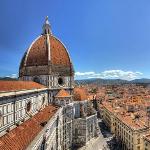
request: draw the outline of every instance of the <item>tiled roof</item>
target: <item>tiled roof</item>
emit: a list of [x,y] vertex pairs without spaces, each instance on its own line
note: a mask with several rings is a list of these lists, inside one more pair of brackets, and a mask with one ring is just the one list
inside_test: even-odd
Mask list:
[[0,92],[4,92],[15,91],[24,90],[39,89],[46,88],[46,87],[42,85],[32,81],[0,81]]
[[0,138],[0,150],[23,150],[27,148],[28,146],[38,134],[38,133],[45,127],[41,126],[41,123],[49,121],[50,118],[55,114],[58,109],[59,108],[51,105],[49,105],[40,112],[38,113],[30,119],[24,122],[24,123],[10,131],[10,132],[6,134]]
[[[29,53],[25,53],[25,55],[22,59],[20,66],[20,70],[25,64],[25,60],[26,62],[26,66],[37,66],[48,65],[48,50],[46,42],[46,35],[41,35],[33,44],[29,50]],[[56,38],[54,36],[50,35],[49,37],[50,41],[50,53],[51,59],[50,59],[52,64],[62,66],[71,67],[71,64],[68,52],[67,51],[63,44]],[[25,58],[26,56],[26,60]]]
[[54,97],[71,97],[71,96],[66,90],[62,89],[57,93],[58,94]]
[[88,95],[88,100],[92,100],[96,99],[96,94],[92,94]]
[[40,36],[33,44],[30,49],[28,55],[26,59],[27,59],[26,62],[26,66],[30,66],[41,65],[47,65],[48,63],[48,52],[46,44],[46,36]]
[[[145,124],[146,120],[146,112],[145,112],[142,110],[136,112],[136,113],[132,113],[128,112],[122,107],[112,107],[112,104],[108,102],[103,102],[103,108],[105,108],[111,112],[113,114],[125,124],[134,129],[138,129],[137,130],[139,129],[146,128]],[[133,119],[132,116],[133,115],[134,117],[137,113],[139,114],[143,117],[141,117],[137,120]]]
[[74,88],[74,92],[73,90],[74,94],[74,100],[77,101],[88,100],[88,94],[85,88]]
[[70,63],[70,59],[68,53],[66,49],[60,41],[53,36],[50,36],[50,40],[51,52],[51,63],[55,65],[69,66],[69,68],[71,64]]

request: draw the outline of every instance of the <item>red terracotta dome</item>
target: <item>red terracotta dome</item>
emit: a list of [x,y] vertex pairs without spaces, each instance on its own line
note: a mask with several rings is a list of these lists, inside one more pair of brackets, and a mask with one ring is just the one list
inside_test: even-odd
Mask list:
[[[50,27],[49,22],[46,22],[43,27],[43,32],[41,36],[40,36],[33,42],[29,48],[25,53],[22,59],[20,64],[20,68],[19,72],[20,76],[29,75],[31,71],[28,69],[26,68],[35,67],[49,66],[52,68],[50,69],[49,68],[46,70],[52,70],[50,71],[57,72],[63,72],[67,73],[67,72],[72,74],[73,73],[73,69],[70,57],[67,50],[60,40],[59,40],[55,37],[52,35]],[[38,72],[40,71],[36,71],[34,72]],[[30,71],[25,71],[28,70]],[[47,73],[48,75],[48,72]]]
[[[48,52],[46,35],[42,35],[35,40],[31,45],[31,46],[25,54],[25,55],[22,60],[21,65],[20,67],[29,66],[39,66],[48,65]],[[61,65],[65,67],[66,66],[70,66],[71,61],[68,53],[66,49],[62,43],[55,37],[51,35],[49,35],[50,49],[50,62],[55,65]]]

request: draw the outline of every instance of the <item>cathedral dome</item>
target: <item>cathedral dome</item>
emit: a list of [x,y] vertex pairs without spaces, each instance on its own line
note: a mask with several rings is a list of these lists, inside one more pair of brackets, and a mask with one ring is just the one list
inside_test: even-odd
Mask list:
[[[47,18],[43,27],[43,33],[31,44],[29,48],[25,53],[22,59],[20,64],[19,75],[21,76],[34,74],[34,72],[42,74],[59,73],[70,74],[68,75],[73,74],[73,68],[69,54],[66,48],[61,41],[54,36],[52,35],[50,26],[48,20]],[[47,65],[47,68],[45,68],[41,69],[42,66],[46,67]],[[30,69],[32,66],[32,70]]]
[[[48,42],[45,40],[47,40],[45,35],[41,35],[33,42],[23,58],[21,62],[21,68],[25,66],[27,67],[30,66],[39,66],[48,65],[48,50],[46,42]],[[53,35],[49,35],[50,49],[50,62],[55,65],[61,65],[65,67],[67,67],[71,65],[70,63],[71,63],[69,55],[66,49],[62,43],[55,37]]]

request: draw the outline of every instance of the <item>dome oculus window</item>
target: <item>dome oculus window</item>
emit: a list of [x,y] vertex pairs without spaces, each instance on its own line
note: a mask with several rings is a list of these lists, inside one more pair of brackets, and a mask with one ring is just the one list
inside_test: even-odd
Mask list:
[[60,77],[58,79],[58,84],[62,86],[64,83],[63,79],[64,78]]

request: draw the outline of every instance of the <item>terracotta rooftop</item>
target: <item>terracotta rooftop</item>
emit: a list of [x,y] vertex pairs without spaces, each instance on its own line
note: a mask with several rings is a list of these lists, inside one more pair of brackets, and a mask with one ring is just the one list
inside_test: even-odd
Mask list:
[[[48,50],[46,42],[46,35],[41,35],[31,46],[28,51],[28,53],[25,53],[25,54],[22,59],[20,66],[21,69],[25,64],[26,62],[26,66],[37,66],[48,65]],[[51,59],[50,59],[52,64],[56,65],[60,65],[68,67],[72,67],[71,66],[69,55],[65,47],[64,46],[58,39],[51,35],[49,35],[50,43]]]
[[84,88],[74,88],[74,92],[73,90],[74,94],[74,100],[77,101],[88,100],[88,93],[86,89]]
[[29,52],[27,56],[26,57],[26,66],[30,66],[41,65],[47,65],[48,63],[48,52],[46,44],[46,36],[40,36],[33,44],[29,50]]
[[66,90],[62,89],[57,93],[58,94],[54,97],[71,97],[71,96]]
[[94,100],[96,98],[96,94],[92,94],[88,95],[88,100]]
[[42,85],[32,81],[0,81],[0,92],[4,92],[15,91],[24,90],[39,89],[46,88],[46,87]]
[[[138,111],[135,113],[130,113],[126,111],[123,107],[112,107],[112,104],[108,102],[103,102],[103,105],[102,106],[106,108],[108,110],[113,114],[125,124],[130,127],[134,129],[139,129],[146,128],[146,112],[142,110]],[[135,120],[135,119],[131,117],[137,114],[138,113],[143,117],[139,117],[141,118]]]
[[49,105],[40,112],[38,113],[30,119],[24,122],[24,123],[10,131],[10,132],[6,134],[0,138],[0,150],[23,150],[27,148],[28,146],[38,134],[38,133],[45,127],[41,126],[41,123],[49,121],[50,118],[55,114],[58,109],[59,108],[51,105]]

